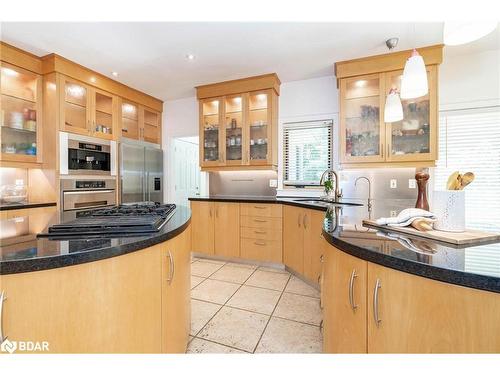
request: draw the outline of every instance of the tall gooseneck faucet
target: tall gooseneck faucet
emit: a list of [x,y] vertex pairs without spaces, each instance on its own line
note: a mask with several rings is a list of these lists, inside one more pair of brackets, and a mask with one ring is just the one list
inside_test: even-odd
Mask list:
[[371,213],[372,209],[372,205],[371,190],[371,182],[368,178],[364,176],[359,176],[361,177],[356,178],[355,183],[354,185],[356,186],[358,181],[361,180],[366,180],[368,184],[368,205],[367,203],[368,208],[368,212]]
[[330,175],[331,174],[334,176],[335,180],[335,201],[337,201],[337,199],[342,198],[342,192],[339,188],[339,179],[338,175],[336,171],[332,169],[328,169],[323,172],[323,173],[320,179],[320,186],[323,186],[324,180],[325,182],[325,177]]

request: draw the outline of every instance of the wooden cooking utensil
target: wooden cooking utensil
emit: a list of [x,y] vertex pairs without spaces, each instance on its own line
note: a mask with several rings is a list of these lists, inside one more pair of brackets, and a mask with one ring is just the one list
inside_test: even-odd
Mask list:
[[453,172],[449,177],[447,183],[447,189],[450,190],[459,190],[459,189],[461,185],[461,176],[458,170],[457,172]]
[[411,224],[411,226],[420,231],[428,231],[433,230],[432,223],[433,221],[430,220],[425,218],[418,218],[420,219],[415,219]]
[[475,177],[474,173],[470,172],[468,172],[463,175],[462,174],[461,181],[460,190],[462,190],[463,189],[473,181]]

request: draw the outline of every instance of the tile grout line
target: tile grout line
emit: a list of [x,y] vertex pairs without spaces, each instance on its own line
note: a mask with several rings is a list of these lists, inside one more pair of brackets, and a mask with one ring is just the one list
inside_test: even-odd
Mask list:
[[283,290],[282,290],[279,298],[275,305],[273,310],[270,315],[268,320],[255,346],[252,353],[255,354],[255,352],[261,341],[264,334],[277,307],[282,297],[287,286],[290,281],[291,277],[291,274],[289,274],[288,279],[285,285],[284,286]]
[[[220,343],[212,340],[195,336],[192,337],[194,338],[190,341],[192,341],[195,339],[205,341],[226,347],[230,348],[235,350],[244,352],[244,354],[253,354],[253,353],[243,349],[238,348],[225,344]],[[219,354],[217,353],[205,353],[208,354]],[[194,354],[203,354],[201,353],[191,353]]]

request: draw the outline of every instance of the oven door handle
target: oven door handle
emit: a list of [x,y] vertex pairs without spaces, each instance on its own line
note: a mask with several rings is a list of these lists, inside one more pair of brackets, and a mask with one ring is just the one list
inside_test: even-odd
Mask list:
[[65,195],[71,195],[90,194],[111,193],[114,193],[114,190],[85,190],[83,191],[66,191],[62,193]]

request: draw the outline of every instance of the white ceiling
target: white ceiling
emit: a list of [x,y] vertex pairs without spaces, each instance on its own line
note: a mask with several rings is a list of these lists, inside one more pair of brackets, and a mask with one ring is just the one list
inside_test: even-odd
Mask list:
[[[442,23],[164,23],[108,23],[62,23],[47,22],[43,23],[1,23],[1,40],[41,56],[50,53],[56,53],[110,77],[113,70],[119,72],[119,81],[164,100],[194,96],[194,86],[266,73],[276,72],[283,82],[305,79],[333,74],[333,62],[388,52],[384,42],[389,37],[400,37],[397,50],[426,46],[442,42]],[[476,48],[487,48],[493,42],[498,46],[498,32],[493,39]],[[189,52],[196,56],[195,61],[188,61],[185,57]]]

